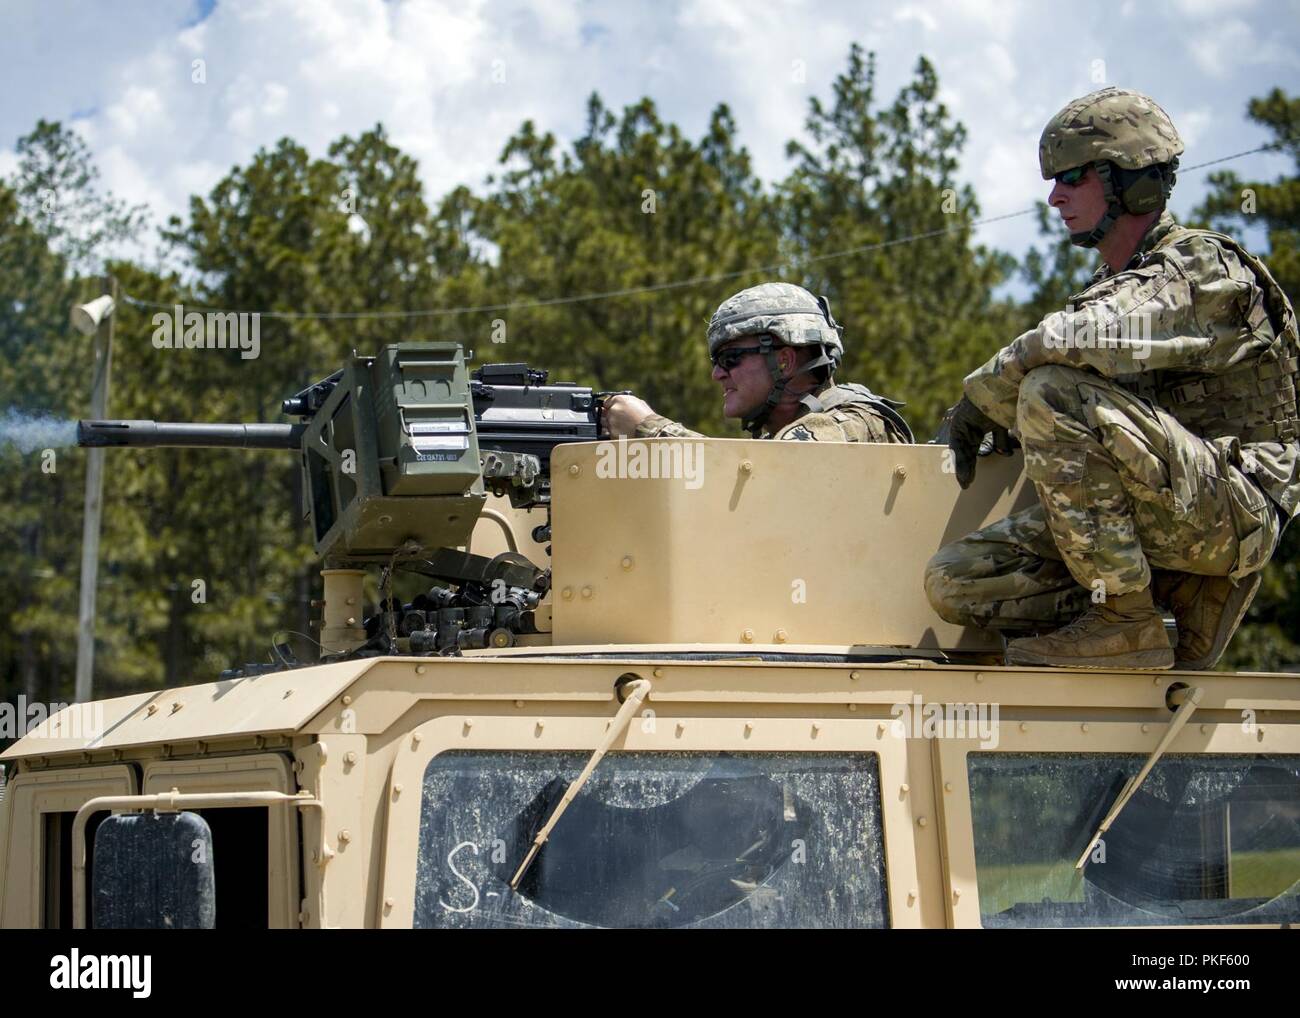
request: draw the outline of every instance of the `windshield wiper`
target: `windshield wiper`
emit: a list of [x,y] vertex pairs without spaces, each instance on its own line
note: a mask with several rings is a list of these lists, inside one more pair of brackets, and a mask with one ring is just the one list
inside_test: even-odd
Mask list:
[[610,724],[602,740],[577,778],[571,783],[549,818],[534,839],[528,852],[509,884],[512,890],[517,890],[521,880],[557,822],[585,784],[596,767],[617,738],[625,731],[640,705],[651,690],[651,683],[645,679],[635,679],[622,687],[626,692],[626,698]]
[[1155,765],[1187,722],[1200,702],[1203,690],[1199,687],[1184,689],[1182,701],[1175,712],[1158,744],[1135,777],[1129,779],[1075,864],[1075,870],[1082,871],[1090,854],[1125,806],[1138,790]]

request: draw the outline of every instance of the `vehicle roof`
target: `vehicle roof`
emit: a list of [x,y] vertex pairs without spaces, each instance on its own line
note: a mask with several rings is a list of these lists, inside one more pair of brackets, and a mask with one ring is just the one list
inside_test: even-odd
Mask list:
[[[0,755],[1,760],[221,737],[296,732],[370,667],[374,659],[363,659],[142,693],[67,707],[45,720]],[[92,717],[78,716],[79,711],[92,712]]]

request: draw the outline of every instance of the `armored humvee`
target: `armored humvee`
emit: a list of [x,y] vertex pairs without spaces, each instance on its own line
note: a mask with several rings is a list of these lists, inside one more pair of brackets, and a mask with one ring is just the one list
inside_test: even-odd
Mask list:
[[[1014,459],[990,458],[969,491],[957,488],[940,448],[715,440],[597,441],[590,428],[595,394],[522,370],[469,378],[456,346],[402,345],[359,359],[286,405],[303,423],[210,434],[139,421],[84,424],[85,444],[244,444],[299,449],[309,521],[324,562],[319,663],[278,667],[67,708],[3,753],[8,778],[0,805],[0,925],[7,927],[767,927],[1019,927],[1287,925],[1300,921],[1300,677],[1288,674],[1048,671],[1003,666],[996,637],[944,623],[926,603],[920,576],[937,547],[1034,498]],[[393,574],[404,567],[437,582],[408,604],[392,595]]]

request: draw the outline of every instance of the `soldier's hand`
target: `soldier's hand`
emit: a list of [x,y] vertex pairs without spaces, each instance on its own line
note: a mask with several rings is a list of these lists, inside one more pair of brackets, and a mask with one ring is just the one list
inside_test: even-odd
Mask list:
[[953,454],[957,480],[963,489],[968,488],[974,479],[978,457],[993,452],[1009,456],[1018,445],[1007,429],[997,424],[967,398],[963,397],[945,416],[947,443]]
[[610,438],[634,437],[638,424],[656,412],[644,400],[632,395],[619,394],[607,398],[604,402],[602,411],[601,430],[603,435]]

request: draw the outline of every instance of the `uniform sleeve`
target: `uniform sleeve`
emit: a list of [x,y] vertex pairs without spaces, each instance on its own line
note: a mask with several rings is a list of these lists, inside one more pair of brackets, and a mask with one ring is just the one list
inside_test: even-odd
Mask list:
[[650,415],[637,426],[634,438],[670,437],[681,438],[706,438],[702,434],[688,429],[679,423],[659,415]]
[[776,440],[790,440],[836,442],[868,442],[885,443],[906,441],[892,422],[867,407],[855,407],[851,410],[846,407],[824,412],[806,414],[780,430],[772,437]]
[[1012,427],[1020,382],[1028,371],[1046,364],[1072,366],[1112,378],[1168,369],[1211,372],[1226,367],[1240,357],[1238,340],[1244,320],[1240,308],[1250,305],[1256,286],[1253,273],[1231,252],[1207,237],[1192,237],[1164,251],[1147,265],[1110,276],[1084,291],[1077,303],[1047,316],[1034,328],[1024,333],[965,379],[965,394],[997,423]]

